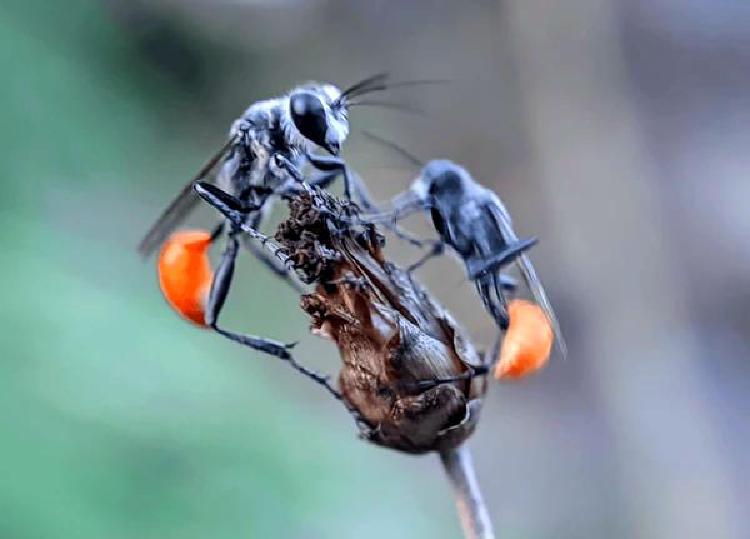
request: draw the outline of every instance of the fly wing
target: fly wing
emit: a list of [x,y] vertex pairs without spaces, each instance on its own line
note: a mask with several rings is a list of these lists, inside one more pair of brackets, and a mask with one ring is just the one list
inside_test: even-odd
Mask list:
[[[544,287],[535,270],[527,254],[523,253],[516,259],[516,263],[524,279],[536,302],[544,310],[552,325],[557,345],[563,359],[567,356],[567,347],[563,338],[557,317],[545,291]],[[498,229],[507,243],[516,242],[518,238],[513,229],[510,216],[499,198],[493,194],[492,200],[487,202],[486,209],[493,217]]]
[[178,226],[199,203],[200,199],[194,191],[193,186],[196,182],[204,179],[233,146],[238,139],[234,136],[220,149],[212,157],[180,191],[158,218],[138,245],[138,251],[142,256],[147,257],[159,247],[170,233]]
[[[509,323],[507,298],[499,277],[501,268],[514,260],[520,252],[516,245],[510,246],[496,226],[494,218],[480,197],[471,196],[451,206],[450,215],[444,221],[452,230],[450,243],[463,259],[469,278],[473,281],[477,291],[486,309],[495,321],[498,327],[504,330],[508,328]],[[440,228],[436,220],[436,228]]]

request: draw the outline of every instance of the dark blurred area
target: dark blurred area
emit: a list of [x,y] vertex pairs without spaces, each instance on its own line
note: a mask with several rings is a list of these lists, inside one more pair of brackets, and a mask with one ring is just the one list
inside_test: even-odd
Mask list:
[[[571,356],[523,382],[493,385],[471,446],[498,536],[519,538],[642,537],[750,537],[750,353],[750,117],[750,4],[742,1],[610,0],[466,2],[342,2],[283,0],[74,1],[53,4],[10,0],[0,7],[0,59],[3,67],[0,177],[4,299],[0,337],[0,538],[335,537],[457,537],[460,533],[449,491],[436,457],[404,457],[360,442],[344,409],[284,365],[244,350],[178,320],[160,298],[152,259],[144,263],[134,252],[138,240],[175,192],[223,142],[230,124],[249,104],[312,78],[344,85],[384,70],[401,79],[447,78],[448,85],[393,90],[387,100],[426,110],[424,115],[378,109],[355,109],[345,158],[363,175],[377,199],[386,200],[407,186],[417,171],[401,157],[360,135],[363,128],[388,138],[423,159],[446,157],[460,162],[505,200],[520,234],[542,239],[531,253],[559,314]],[[302,361],[333,374],[340,360],[332,346],[310,335],[295,293],[244,255],[229,302],[225,325],[299,344]],[[484,347],[493,338],[493,327],[455,260],[430,262],[419,275]],[[404,263],[419,254],[391,238],[388,252]],[[430,231],[423,218],[408,222],[421,235]],[[206,209],[191,222],[205,226],[213,222]]]

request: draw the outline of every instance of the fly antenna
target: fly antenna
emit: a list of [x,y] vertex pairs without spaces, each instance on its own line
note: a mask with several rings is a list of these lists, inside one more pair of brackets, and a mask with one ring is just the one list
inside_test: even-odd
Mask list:
[[430,85],[450,83],[449,79],[421,79],[387,82],[389,75],[386,73],[381,73],[362,80],[356,83],[343,91],[336,103],[338,105],[346,104],[348,100],[370,94],[376,92],[383,91],[395,88]]
[[349,107],[362,106],[377,107],[415,114],[420,115],[425,115],[426,113],[424,110],[418,107],[406,104],[385,101],[367,100],[365,101],[350,102],[346,104]]
[[395,142],[386,139],[367,130],[361,130],[361,133],[370,140],[382,146],[398,153],[402,157],[412,164],[421,169],[424,167],[424,163],[418,158]]
[[[438,85],[449,84],[452,80],[444,78],[436,78],[434,79],[417,79],[398,81],[390,83],[383,83],[382,87],[378,87],[377,91],[398,88],[405,87],[421,86]],[[376,91],[376,89],[368,90],[369,91]]]
[[346,99],[348,97],[352,97],[356,94],[362,91],[367,91],[368,88],[382,86],[388,77],[388,74],[384,72],[363,79],[344,90],[341,94],[339,101]]

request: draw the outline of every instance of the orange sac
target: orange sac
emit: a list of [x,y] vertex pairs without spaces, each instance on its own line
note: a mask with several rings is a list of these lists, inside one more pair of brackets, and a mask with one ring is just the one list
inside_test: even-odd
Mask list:
[[205,326],[205,304],[213,277],[207,251],[211,243],[211,237],[209,233],[204,231],[180,231],[171,235],[164,245],[159,255],[158,264],[159,283],[163,294],[168,303],[183,317],[200,326]]
[[495,368],[494,375],[496,379],[510,378],[515,379],[523,377],[536,371],[544,366],[548,361],[554,340],[554,336],[551,324],[541,307],[535,304],[524,300],[512,300],[508,307],[510,323],[503,339],[500,355],[500,359]]

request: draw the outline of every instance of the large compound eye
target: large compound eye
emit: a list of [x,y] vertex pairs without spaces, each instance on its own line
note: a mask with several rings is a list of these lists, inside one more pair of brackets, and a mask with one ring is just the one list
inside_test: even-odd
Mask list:
[[428,194],[434,196],[438,196],[441,194],[459,192],[461,189],[461,183],[459,178],[452,174],[442,174],[433,179],[428,189]]
[[291,96],[290,101],[290,107],[291,117],[296,127],[303,136],[317,145],[322,147],[326,147],[326,141],[327,121],[326,112],[322,103],[317,97],[309,93],[301,92]]
[[444,194],[461,192],[463,188],[462,170],[459,166],[448,160],[444,160],[440,159],[431,161],[425,165],[420,174],[427,195],[440,198]]

